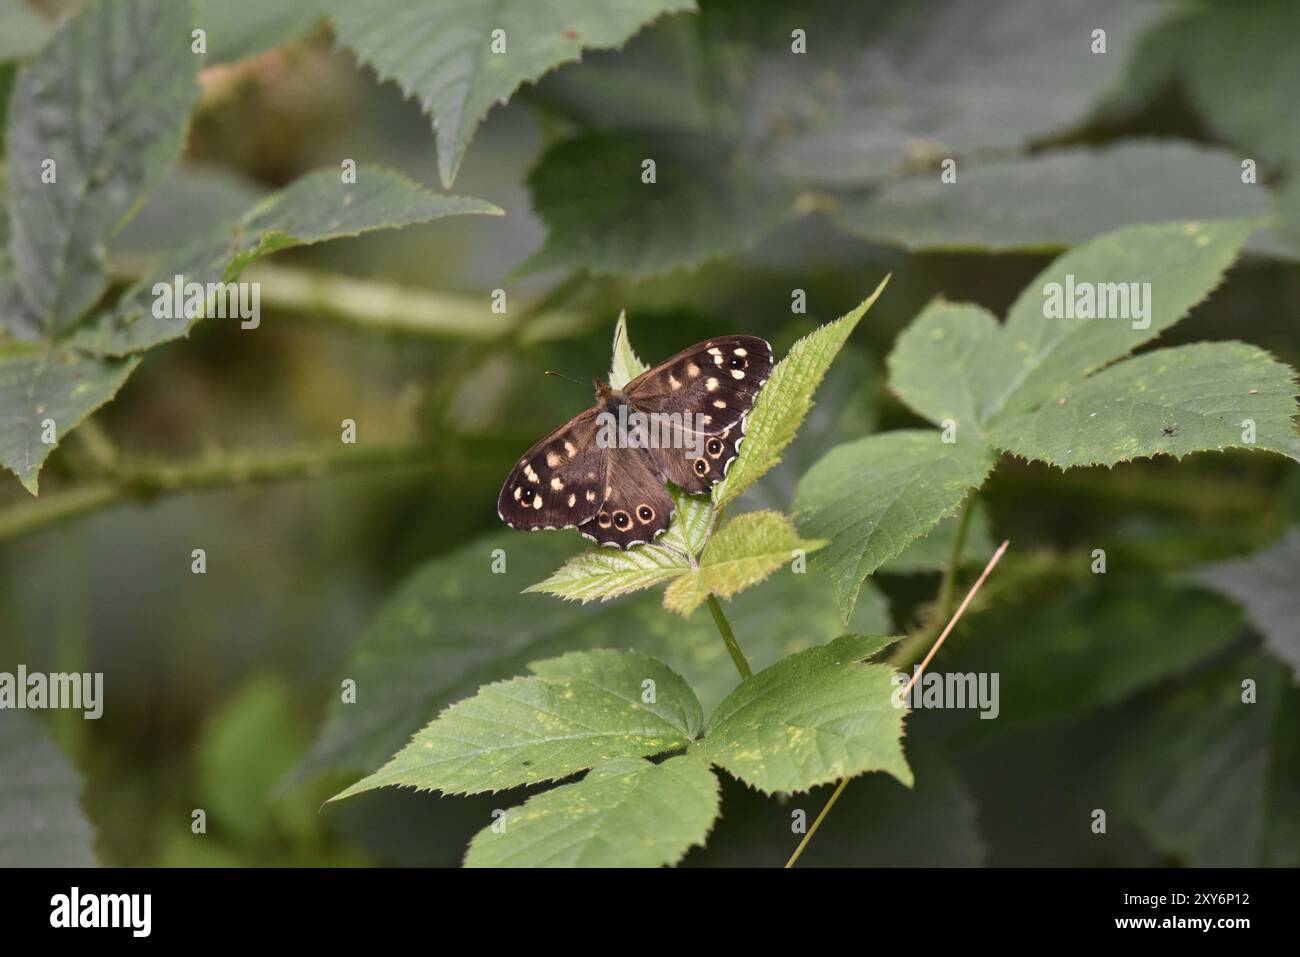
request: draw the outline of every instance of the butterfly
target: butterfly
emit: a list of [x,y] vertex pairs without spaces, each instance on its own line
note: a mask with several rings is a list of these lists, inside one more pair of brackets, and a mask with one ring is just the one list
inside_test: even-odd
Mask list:
[[[498,496],[498,515],[511,528],[546,530],[574,528],[600,545],[625,549],[652,541],[666,530],[674,514],[674,501],[666,486],[669,481],[691,495],[704,492],[722,479],[737,456],[745,433],[747,416],[774,366],[771,344],[761,338],[740,335],[718,337],[689,347],[631,380],[621,390],[595,379],[595,404],[530,448],[511,471]],[[655,423],[682,423],[671,448],[637,441],[608,441],[611,422],[636,422],[635,412]]]

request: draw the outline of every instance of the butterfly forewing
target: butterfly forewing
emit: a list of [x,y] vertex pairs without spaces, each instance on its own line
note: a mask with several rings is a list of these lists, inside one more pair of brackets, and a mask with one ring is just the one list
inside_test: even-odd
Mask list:
[[765,340],[751,336],[723,336],[698,344],[666,360],[630,382],[626,390],[629,402],[642,413],[684,414],[691,430],[689,448],[659,448],[649,450],[657,467],[666,478],[692,494],[702,492],[722,479],[738,454],[748,414],[760,389],[771,374],[773,359],[772,347]]
[[520,459],[502,487],[498,502],[498,514],[510,527],[530,529],[561,529],[581,525],[595,516],[604,500],[609,471],[608,450],[599,448],[596,442],[596,409],[589,409],[536,444]]

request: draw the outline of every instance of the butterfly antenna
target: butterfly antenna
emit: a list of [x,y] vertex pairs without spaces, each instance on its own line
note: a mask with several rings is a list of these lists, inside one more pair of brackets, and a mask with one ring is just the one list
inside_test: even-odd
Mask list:
[[544,375],[558,377],[579,385],[583,384],[564,374],[551,370],[544,370]]

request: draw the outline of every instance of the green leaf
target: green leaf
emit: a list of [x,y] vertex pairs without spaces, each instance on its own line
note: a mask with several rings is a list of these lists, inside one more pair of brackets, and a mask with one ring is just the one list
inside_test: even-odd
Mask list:
[[[794,192],[734,144],[706,135],[673,134],[657,136],[592,132],[559,143],[545,153],[529,177],[534,210],[549,228],[545,246],[521,267],[527,271],[586,268],[598,274],[617,274],[641,278],[701,263],[752,245],[794,213]],[[655,182],[644,182],[644,162],[653,159]]]
[[[1190,866],[1235,867],[1260,865],[1294,867],[1300,865],[1300,830],[1295,825],[1296,770],[1300,765],[1300,695],[1289,683],[1284,669],[1269,659],[1255,656],[1234,659],[1207,671],[1190,686],[1161,702],[1145,720],[1129,729],[1120,769],[1120,797],[1124,808],[1158,849]],[[1244,701],[1244,681],[1254,684],[1256,701]]]
[[674,500],[674,516],[672,522],[657,544],[678,551],[689,559],[698,556],[707,543],[712,532],[717,514],[709,495],[691,495],[671,484],[669,490]]
[[813,404],[812,397],[834,359],[859,322],[883,291],[889,280],[887,275],[871,295],[852,311],[839,319],[824,325],[795,343],[788,353],[774,368],[747,417],[745,435],[739,456],[732,464],[725,479],[713,487],[712,495],[715,507],[720,509],[736,498],[780,461],[783,451],[792,441]]
[[982,412],[1003,384],[998,377],[1008,373],[1007,364],[988,362],[988,353],[999,346],[1001,327],[993,315],[978,305],[952,303],[940,298],[933,301],[900,334],[888,358],[890,389],[916,412],[937,424],[950,420],[956,424],[956,436],[981,435]]
[[197,0],[195,25],[205,30],[208,63],[221,63],[242,60],[301,37],[310,32],[325,17],[319,0],[278,0],[274,3],[267,3],[262,0]]
[[1272,547],[1242,559],[1214,564],[1198,569],[1193,578],[1207,588],[1232,600],[1241,606],[1250,622],[1263,638],[1267,649],[1290,668],[1296,677],[1300,679],[1300,631],[1296,628],[1300,619],[1300,529],[1293,529],[1282,541]]
[[0,713],[0,867],[94,867],[92,828],[79,803],[80,777],[47,739],[40,724],[32,717],[20,711],[6,710]]
[[[952,555],[959,521],[958,515],[940,520],[931,532],[907,546],[900,554],[883,564],[879,570],[897,574],[937,571],[946,568]],[[962,563],[983,565],[996,548],[987,511],[978,499],[972,505],[974,512],[971,517],[961,557]]]
[[698,567],[676,578],[667,588],[664,598],[665,607],[687,618],[710,594],[728,598],[766,579],[773,571],[795,560],[797,550],[808,554],[826,545],[825,541],[801,539],[789,518],[775,511],[759,511],[740,515],[724,525],[703,550]]
[[707,765],[691,756],[677,756],[657,765],[640,758],[619,758],[593,768],[580,782],[552,789],[529,799],[522,807],[505,812],[503,832],[488,826],[473,839],[464,862],[467,867],[655,867],[677,863],[690,847],[703,844],[720,810],[718,780]]
[[1256,347],[1234,342],[1214,342],[1161,349],[1123,361],[1077,383],[1062,386],[1058,399],[1027,413],[1001,416],[992,431],[991,440],[999,447],[1026,458],[1043,460],[1062,468],[1084,465],[1109,465],[1164,453],[1179,458],[1192,452],[1238,447],[1268,449],[1300,461],[1300,439],[1291,420],[1296,414],[1296,372]]
[[28,56],[37,52],[47,41],[54,31],[54,26],[34,10],[26,0],[0,0],[0,63]]
[[[106,244],[181,151],[187,117],[198,95],[196,56],[190,52],[190,5],[160,0],[97,0],[61,28],[36,59],[20,69],[13,90],[7,140],[8,196],[13,260],[30,316],[13,331],[29,335],[33,327],[47,338],[66,333],[107,289]],[[42,182],[52,159],[56,182]]]
[[[617,602],[584,606],[520,591],[553,571],[580,544],[576,536],[556,533],[531,535],[506,530],[470,542],[417,568],[392,594],[359,639],[339,677],[355,680],[356,703],[342,703],[336,696],[316,744],[298,771],[301,776],[328,770],[350,774],[377,769],[446,705],[474,694],[481,685],[517,676],[532,661],[583,648],[633,647],[662,661],[687,679],[704,705],[715,706],[737,683],[733,666],[711,620],[701,615],[686,621],[664,613],[659,595],[634,596]],[[738,595],[727,611],[753,667],[760,668],[788,654],[828,641],[843,631],[830,584],[823,576],[778,576],[763,587]],[[885,600],[867,583],[850,626],[857,631],[884,632],[892,628]],[[505,572],[489,575],[497,555],[506,557]]]
[[[1143,31],[1167,11],[1161,4],[1108,0],[1082,5],[1065,0],[1006,0],[992,5],[974,0],[902,0],[846,10],[842,4],[826,5],[827,14],[808,33],[809,55],[789,56],[789,31],[784,44],[761,60],[759,106],[766,128],[786,133],[776,136],[779,167],[793,177],[836,186],[854,186],[880,181],[906,165],[1032,145],[1079,124],[1100,95],[1121,81],[1125,64]],[[1091,52],[1091,30],[1104,26],[1108,45],[1104,56]],[[795,25],[807,26],[808,14],[791,9]]]
[[1056,728],[1103,708],[1111,708],[1213,660],[1241,636],[1240,618],[1228,602],[1167,582],[1164,575],[1136,568],[1111,552],[1109,575],[1083,574],[1084,581],[1045,574],[1026,582],[980,615],[979,623],[954,637],[961,639],[945,648],[944,670],[949,673],[990,672],[1000,676],[996,719],[965,721],[972,740],[986,736],[988,727],[1005,734],[1029,725],[1047,724]]
[[[1026,411],[1059,396],[1061,389],[1082,376],[1134,350],[1180,320],[1218,285],[1256,224],[1247,220],[1134,226],[1104,236],[1062,255],[1026,286],[1009,311],[998,356],[988,357],[1006,377],[1003,390],[986,404],[985,413]],[[1045,316],[1046,289],[1053,282],[1062,288],[1080,283],[1150,283],[1146,319],[1106,318],[1049,318]]]
[[663,583],[690,571],[688,560],[676,550],[657,544],[648,544],[623,551],[607,548],[591,549],[574,556],[545,580],[525,588],[524,592],[538,592],[584,603],[597,600],[604,601]]
[[[338,38],[383,79],[396,81],[406,95],[417,97],[436,127],[439,168],[444,185],[450,186],[477,126],[495,103],[506,101],[524,82],[533,82],[561,64],[579,59],[583,49],[617,48],[648,22],[666,13],[695,10],[694,0],[623,0],[595,7],[581,0],[551,0],[543,5],[527,0],[494,0],[490,3],[468,4],[454,0],[373,0],[365,5],[341,0],[325,0]],[[493,32],[503,30],[504,52],[493,52]]]
[[862,658],[880,649],[881,639],[849,634],[823,646],[792,655],[741,683],[712,713],[706,738],[694,751],[762,792],[800,792],[820,784],[874,770],[885,771],[910,786],[913,779],[901,747],[905,709],[892,704],[893,684],[889,666],[861,663]]
[[813,564],[825,569],[835,584],[838,603],[845,618],[852,612],[862,580],[883,564],[901,553],[908,544],[928,533],[942,518],[955,513],[971,488],[979,488],[994,463],[994,456],[983,444],[970,440],[945,443],[936,431],[905,430],[871,436],[836,447],[806,474],[797,489],[794,510],[795,522],[802,534],[829,539],[831,543],[814,557]]
[[485,686],[473,697],[451,706],[420,732],[383,768],[341,792],[335,800],[389,784],[450,793],[479,793],[562,778],[612,758],[655,755],[687,746],[698,734],[702,724],[701,705],[683,679],[661,663],[639,653],[601,650],[572,653],[530,665],[534,675]]
[[51,351],[36,347],[12,345],[0,348],[0,408],[6,412],[0,426],[0,464],[15,473],[29,493],[37,494],[40,469],[48,456],[64,437],[93,411],[113,397],[134,370],[139,360],[103,361],[67,350]]
[[613,343],[613,357],[608,384],[615,389],[622,389],[632,380],[649,368],[634,352],[629,340],[625,312],[621,312],[616,325]]
[[167,258],[150,275],[127,290],[115,308],[104,313],[93,326],[78,333],[72,340],[77,347],[103,355],[126,355],[187,335],[194,320],[161,318],[153,315],[156,283],[172,284],[177,274],[187,283],[234,282],[249,263],[260,257],[284,249],[367,233],[379,229],[398,228],[447,216],[467,214],[501,214],[500,209],[482,200],[432,193],[401,174],[377,167],[361,166],[354,184],[343,183],[338,170],[324,169],[307,175],[259,202],[234,225],[201,238]]
[[986,162],[958,163],[955,183],[944,183],[936,171],[895,180],[866,198],[844,204],[835,221],[853,235],[914,250],[1041,250],[1067,247],[1130,224],[1175,220],[1211,220],[1263,216],[1270,211],[1269,191],[1263,186],[1242,183],[1239,154],[1175,141],[1128,141],[1102,147],[1074,147]]

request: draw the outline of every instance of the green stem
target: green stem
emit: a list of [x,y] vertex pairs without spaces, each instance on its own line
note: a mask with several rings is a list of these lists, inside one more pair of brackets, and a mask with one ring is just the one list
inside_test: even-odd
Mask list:
[[975,500],[978,493],[973,491],[968,497],[962,508],[950,556],[943,572],[940,586],[928,624],[902,641],[888,660],[896,667],[904,667],[913,663],[923,655],[954,611],[956,596],[955,586],[973,514]]
[[841,778],[838,783],[836,788],[800,843],[785,864],[785,868],[792,868],[798,860],[818,829],[846,788],[850,778]]
[[[937,612],[932,619],[933,623],[905,639],[889,660],[894,666],[905,666],[921,656],[951,617],[955,609],[955,584],[972,518],[977,492],[972,491],[963,505],[951,553],[944,571],[936,601]],[[785,868],[793,867],[820,826],[847,787],[850,778],[841,778],[832,794],[802,840],[786,863]]]
[[752,677],[752,671],[747,660],[737,642],[735,636],[716,596],[711,594],[705,599],[726,647],[743,680]]
[[160,495],[234,485],[258,483],[396,467],[430,467],[445,458],[445,451],[426,444],[377,444],[352,446],[335,444],[294,449],[240,453],[181,463],[119,463],[105,477],[52,495],[25,501],[0,511],[0,540],[14,539],[43,528],[128,501],[148,501]]

